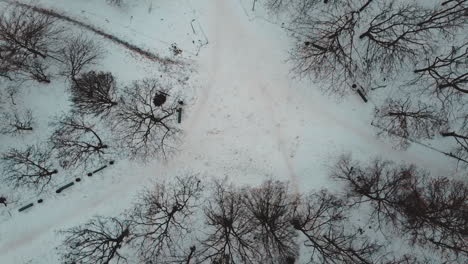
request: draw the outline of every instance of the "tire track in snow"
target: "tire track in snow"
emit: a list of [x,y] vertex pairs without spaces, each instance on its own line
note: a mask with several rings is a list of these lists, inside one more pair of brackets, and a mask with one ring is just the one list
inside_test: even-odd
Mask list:
[[[196,130],[197,125],[202,117],[206,115],[206,110],[208,106],[207,102],[211,99],[213,87],[215,86],[216,82],[216,78],[218,74],[218,70],[220,65],[219,56],[219,42],[218,38],[219,34],[219,27],[217,22],[220,18],[217,11],[219,7],[217,3],[215,6],[215,10],[211,12],[217,15],[216,16],[215,21],[212,22],[215,26],[214,30],[210,30],[207,34],[208,34],[208,39],[210,39],[210,44],[213,48],[212,54],[205,54],[201,53],[200,57],[202,58],[206,56],[209,63],[208,69],[202,69],[209,73],[207,82],[205,86],[197,90],[201,93],[196,95],[197,100],[196,105],[191,112],[187,121],[185,127],[190,128],[192,131],[185,139],[190,142],[194,138],[193,131],[197,131]],[[209,34],[214,31],[213,36]],[[200,78],[204,78],[201,75]]]
[[[215,27],[213,36],[209,36],[214,49],[210,54],[211,58],[211,66],[208,68],[210,75],[208,86],[204,89],[199,102],[197,102],[198,106],[190,116],[189,126],[192,131],[196,131],[201,118],[207,115],[206,110],[212,96],[214,86],[221,85],[232,87],[232,84],[222,82],[234,77],[239,73],[236,68],[229,69],[228,73],[218,71],[223,66],[220,61],[228,61],[232,59],[227,46],[234,41],[238,41],[239,46],[245,45],[245,47],[259,47],[248,43],[242,43],[234,36],[244,34],[248,34],[248,41],[258,41],[253,28],[242,24],[243,18],[236,18],[232,10],[240,7],[236,1],[236,6],[231,7],[225,0],[216,0],[210,15],[214,20],[210,23]],[[260,96],[256,99],[262,100],[267,109],[267,117],[272,125],[271,129],[275,132],[276,144],[287,169],[289,178],[295,190],[298,191],[298,186],[297,177],[294,171],[294,167],[286,151],[286,143],[281,127],[276,126],[277,122],[274,114],[271,97],[259,83],[264,83],[268,78],[264,74],[259,77],[250,75],[254,70],[255,65],[251,64],[250,58],[245,59],[242,57],[238,66],[247,69],[253,68],[246,76],[242,74],[237,76],[240,80],[254,80],[254,83],[241,83],[245,87],[258,90],[259,94],[264,96]],[[186,138],[188,145],[192,141],[196,141],[197,137],[203,134],[191,132]],[[262,54],[262,50],[256,50],[254,54]],[[228,50],[227,54],[222,52]]]
[[285,136],[281,128],[281,124],[279,124],[276,120],[274,112],[274,108],[272,102],[273,101],[271,96],[266,89],[265,85],[261,85],[261,93],[267,99],[264,102],[270,114],[270,118],[275,128],[275,132],[278,146],[279,150],[282,155],[288,171],[290,181],[296,194],[299,194],[300,192],[297,174],[295,172],[295,168],[290,157],[288,156],[285,140]]

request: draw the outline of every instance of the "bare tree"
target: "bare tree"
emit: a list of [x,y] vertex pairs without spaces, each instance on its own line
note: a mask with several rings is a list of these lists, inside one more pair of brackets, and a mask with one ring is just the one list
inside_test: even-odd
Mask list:
[[292,30],[297,42],[296,46],[292,52],[292,59],[295,63],[294,70],[301,76],[307,76],[312,75],[320,79],[330,80],[333,84],[324,89],[331,89],[330,93],[345,94],[347,90],[343,90],[343,85],[346,81],[355,79],[357,75],[362,75],[353,55],[355,49],[353,40],[356,33],[357,16],[352,11],[348,11],[342,14],[336,14],[332,11],[324,10],[322,15],[317,15],[306,13],[302,13],[292,21]]
[[[280,12],[292,7],[295,4],[296,0],[262,0],[258,2],[263,2],[263,3],[268,10],[274,13],[280,13]],[[252,9],[252,11],[255,11],[255,7],[257,0],[253,0]]]
[[252,217],[250,213],[242,202],[242,191],[232,185],[225,184],[220,181],[215,181],[213,191],[210,195],[205,211],[206,225],[205,230],[207,237],[201,242],[202,248],[198,254],[200,255],[200,263],[209,260],[210,263],[222,262],[220,263],[244,263],[248,264],[259,263],[260,256],[258,250],[260,243],[255,238],[254,232],[256,228],[252,223]]
[[424,179],[421,184],[415,187],[404,198],[399,205],[399,211],[403,216],[400,224],[402,232],[410,235],[413,244],[427,245],[431,245],[444,252],[449,251],[454,252],[456,256],[462,256],[466,258],[468,254],[467,240],[468,234],[468,185],[464,182],[443,177],[431,179]]
[[95,217],[85,224],[59,232],[66,236],[62,246],[64,252],[62,254],[62,260],[68,263],[95,264],[100,264],[117,263],[125,262],[128,260],[120,253],[121,249],[127,242],[130,233],[129,224],[119,218],[111,217]]
[[390,1],[382,6],[381,12],[371,19],[367,29],[360,33],[359,38],[362,41],[366,51],[366,59],[372,67],[378,66],[378,69],[388,72],[393,72],[404,65],[417,58],[422,54],[433,51],[428,32],[417,27],[418,19],[430,12],[419,5],[414,3],[396,4],[395,1]]
[[12,148],[2,155],[1,159],[3,167],[3,174],[5,181],[12,184],[16,187],[25,186],[30,187],[43,188],[50,183],[52,176],[59,172],[55,169],[54,170],[51,155],[51,150],[47,148],[42,148],[36,145],[32,145],[23,150]]
[[442,137],[449,138],[453,139],[454,140],[456,144],[452,151],[449,154],[453,157],[457,158],[460,161],[464,161],[466,164],[468,161],[468,128],[465,120],[460,132],[456,132],[452,130],[441,131],[440,133]]
[[295,9],[293,18],[289,29],[296,40],[296,45],[292,51],[291,59],[294,63],[294,71],[301,76],[311,76],[332,83],[323,87],[326,92],[342,96],[350,92],[350,84],[358,82],[367,86],[372,84],[374,67],[366,57],[361,44],[356,41],[360,29],[366,24],[368,19],[374,15],[380,9],[372,4],[376,1],[370,0],[355,1],[341,0],[324,1],[320,0],[298,0]]
[[300,2],[290,29],[297,40],[297,44],[292,53],[292,59],[295,64],[295,71],[302,76],[311,76],[333,82],[325,88],[328,92],[340,95],[346,94],[349,90],[349,84],[357,82],[370,87],[377,83],[379,78],[393,78],[395,73],[410,67],[419,59],[423,59],[434,52],[437,47],[436,40],[441,34],[448,39],[453,39],[461,28],[466,24],[465,14],[466,6],[466,0],[455,0],[447,1],[431,9],[414,2],[408,3],[399,3],[395,1],[368,0],[364,1],[324,1],[309,1],[305,0]]
[[24,7],[17,6],[5,10],[1,17],[0,24],[0,35],[1,41],[10,47],[13,47],[19,50],[23,50],[39,57],[46,58],[50,53],[54,51],[50,41],[55,40],[60,40],[60,35],[64,30],[55,25],[57,19],[46,15],[35,12],[31,9]]
[[63,47],[59,52],[58,57],[63,65],[64,69],[61,73],[65,76],[70,77],[74,82],[78,75],[88,68],[92,65],[95,65],[98,60],[102,57],[103,52],[95,42],[81,35],[79,36],[73,36],[66,40]]
[[462,28],[466,21],[464,17],[466,12],[466,0],[450,0],[432,9],[427,9],[420,5],[408,4],[399,5],[391,1],[383,8],[379,15],[375,16],[371,21],[367,29],[359,35],[359,39],[365,42],[366,51],[372,55],[367,59],[372,59],[374,63],[380,60],[381,69],[385,69],[385,71],[392,71],[400,66],[404,63],[430,53],[434,52],[434,40],[436,33],[440,33],[444,34],[446,38],[453,37],[456,33],[458,29]]
[[468,186],[462,182],[445,178],[436,178],[432,179],[424,172],[411,165],[403,165],[377,160],[367,167],[362,167],[359,163],[351,161],[348,157],[343,157],[337,164],[331,177],[347,183],[347,196],[356,204],[367,202],[371,205],[371,218],[376,217],[379,225],[383,223],[390,223],[402,234],[409,237],[413,244],[430,245],[442,252],[448,251],[458,255],[467,256],[466,241],[468,223],[466,218],[468,206],[467,202]]
[[168,259],[177,258],[181,251],[183,251],[184,243],[188,243],[188,235],[192,231],[195,211],[198,206],[198,202],[203,188],[199,179],[195,176],[187,176],[185,177],[176,177],[175,181],[171,184],[158,184],[152,188],[147,190],[141,194],[135,206],[128,214],[132,235],[130,238],[132,245],[137,251],[141,261],[145,263],[159,263],[163,260],[167,261]]
[[47,72],[48,68],[47,63],[44,59],[32,56],[30,54],[17,52],[8,51],[0,51],[0,77],[4,77],[10,81],[25,80],[31,79],[43,83],[50,83],[50,77]]
[[0,127],[0,134],[18,135],[26,133],[32,131],[35,124],[31,109],[27,109],[26,111],[22,111],[20,112],[15,110],[14,109],[12,113],[6,112],[2,114],[2,124]]
[[45,73],[46,67],[45,59],[53,58],[57,51],[56,44],[60,42],[60,37],[64,29],[58,26],[55,18],[36,12],[28,8],[16,6],[12,8],[6,8],[0,17],[0,58],[6,62],[2,62],[2,76],[12,79],[12,76],[8,73],[20,72],[28,74],[31,78],[41,82],[50,82],[49,76]]
[[460,45],[453,46],[448,53],[432,58],[427,58],[425,65],[414,70],[417,75],[416,84],[427,83],[431,91],[442,101],[444,108],[452,107],[455,104],[464,103],[460,100],[468,93],[468,75],[467,71],[468,67],[468,43],[464,43]]
[[309,263],[378,263],[377,260],[382,256],[380,252],[381,246],[368,240],[360,235],[358,230],[353,230],[352,225],[344,219],[348,218],[346,207],[346,203],[340,199],[324,191],[316,193],[311,193],[304,198],[299,208],[291,222],[295,229],[303,235],[306,239],[304,243],[305,246],[312,249]]
[[69,168],[81,166],[86,168],[104,160],[105,156],[108,152],[108,146],[99,135],[96,128],[96,125],[87,120],[83,115],[68,115],[57,119],[53,124],[56,128],[50,138],[51,143],[54,150],[57,151],[57,157],[60,161],[61,168]]
[[18,76],[25,75],[31,79],[41,83],[50,83],[51,81],[49,74],[47,72],[49,67],[46,65],[49,63],[42,59],[37,59],[33,60],[25,59],[25,60],[21,62],[17,61],[18,65],[16,66],[21,70]]
[[[113,129],[117,138],[118,137],[124,148],[128,150],[131,158],[138,158],[144,160],[159,155],[166,157],[169,150],[173,149],[178,135],[180,131],[176,124],[178,110],[180,106],[178,96],[174,94],[170,94],[170,87],[156,79],[146,79],[144,80],[135,82],[124,90],[118,107],[113,115]],[[169,94],[169,100],[159,107],[154,102],[155,96],[162,94]]]
[[114,77],[111,73],[98,72],[90,71],[81,75],[73,81],[71,89],[71,100],[76,111],[82,114],[107,115],[113,107],[117,105],[116,91],[117,87]]
[[346,195],[352,205],[368,202],[372,205],[371,219],[376,218],[378,224],[390,222],[394,224],[398,223],[398,206],[402,199],[412,186],[416,186],[419,176],[425,174],[412,165],[403,165],[399,166],[392,162],[378,159],[373,160],[369,165],[364,167],[358,162],[351,159],[348,155],[340,157],[333,170],[331,176],[334,180],[343,181],[346,185]]
[[290,193],[287,183],[270,180],[265,182],[260,186],[256,188],[250,188],[246,190],[243,201],[251,217],[250,225],[254,226],[253,234],[255,239],[259,241],[260,246],[258,249],[262,256],[261,263],[294,263],[298,256],[298,246],[295,241],[297,234],[291,224],[292,217],[298,205],[298,198]]
[[396,99],[387,99],[381,107],[380,109],[375,109],[373,125],[381,129],[380,135],[384,135],[393,139],[397,142],[400,147],[405,148],[410,144],[410,139],[431,139],[442,129],[447,126],[448,121],[443,112],[435,107],[418,101],[415,105],[408,96],[408,98],[404,100]]

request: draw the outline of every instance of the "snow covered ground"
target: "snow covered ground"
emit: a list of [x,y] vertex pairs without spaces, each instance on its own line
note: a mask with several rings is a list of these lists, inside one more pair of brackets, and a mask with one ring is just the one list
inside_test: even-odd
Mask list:
[[[391,144],[375,137],[376,130],[370,125],[372,104],[364,104],[358,96],[346,98],[340,102],[321,93],[313,82],[295,79],[287,62],[291,41],[286,32],[280,26],[255,17],[250,11],[250,2],[245,0],[163,0],[131,1],[122,8],[110,7],[104,1],[88,0],[40,0],[32,3],[58,10],[163,56],[170,56],[169,47],[173,43],[183,50],[182,56],[191,64],[190,88],[186,93],[190,99],[183,117],[184,140],[178,152],[166,162],[151,161],[147,165],[121,160],[95,177],[87,178],[63,194],[55,196],[23,213],[15,211],[0,224],[0,263],[59,263],[54,248],[60,244],[55,231],[80,224],[96,214],[115,215],[128,208],[137,192],[151,181],[161,181],[182,173],[198,173],[203,177],[228,177],[240,184],[257,184],[270,177],[291,181],[294,190],[301,191],[334,186],[327,176],[328,168],[338,154],[349,152],[361,159],[378,156],[400,161],[415,163],[437,175],[447,175],[454,172],[456,163],[441,154],[416,145],[404,152],[394,150]],[[100,69],[111,71],[122,83],[157,74],[158,65],[128,52],[104,39],[96,37],[107,51],[107,57]],[[38,116],[44,117],[67,107],[67,97],[63,95],[65,88],[42,88],[28,94],[26,98],[36,98],[37,106],[33,105]],[[1,137],[2,144],[14,144]]]

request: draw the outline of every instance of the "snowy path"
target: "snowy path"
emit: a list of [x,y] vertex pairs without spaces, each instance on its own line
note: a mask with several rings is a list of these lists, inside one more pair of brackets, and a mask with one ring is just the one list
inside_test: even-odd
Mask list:
[[[203,160],[206,164],[199,164],[199,169],[208,173],[212,171],[218,172],[220,168],[226,168],[242,182],[250,182],[263,175],[288,178],[297,186],[309,181],[312,174],[319,182],[325,172],[321,163],[327,161],[329,157],[344,150],[356,152],[358,156],[370,156],[376,154],[383,154],[399,160],[413,161],[426,167],[443,170],[445,160],[441,161],[438,153],[428,154],[422,149],[416,149],[408,153],[394,151],[390,144],[377,141],[367,118],[372,110],[370,105],[362,104],[358,98],[351,98],[350,102],[338,105],[332,100],[323,96],[314,88],[292,81],[289,73],[290,67],[286,62],[289,42],[287,36],[276,26],[260,21],[249,22],[238,1],[230,0],[211,1],[205,0],[203,5],[198,1],[201,14],[206,14],[202,19],[211,45],[202,55],[200,62],[200,80],[207,80],[200,85],[199,100],[190,115],[186,125],[187,137],[184,152],[174,162],[196,164],[198,160]],[[423,153],[429,158],[420,158]]]
[[[92,182],[86,182],[63,199],[54,200],[26,213],[0,226],[0,263],[21,263],[35,257],[41,263],[52,264],[56,262],[52,248],[57,245],[54,230],[70,227],[83,222],[97,214],[115,215],[129,205],[136,191],[151,179],[163,179],[181,172],[194,171],[210,177],[229,177],[239,183],[256,184],[268,177],[290,180],[295,190],[306,190],[330,185],[326,176],[328,166],[335,155],[348,150],[363,158],[379,155],[398,160],[411,161],[439,173],[447,172],[447,162],[445,158],[416,147],[407,152],[399,152],[392,149],[391,145],[377,140],[367,118],[372,109],[355,98],[338,105],[332,100],[321,95],[313,85],[291,80],[289,73],[290,67],[286,62],[289,44],[287,35],[278,27],[259,21],[249,21],[237,0],[192,0],[192,5],[200,16],[199,20],[211,44],[203,49],[197,62],[199,73],[193,81],[197,91],[196,100],[189,105],[183,122],[185,138],[178,154],[166,164],[155,163],[145,167],[119,165]],[[85,189],[94,184],[92,191]]]

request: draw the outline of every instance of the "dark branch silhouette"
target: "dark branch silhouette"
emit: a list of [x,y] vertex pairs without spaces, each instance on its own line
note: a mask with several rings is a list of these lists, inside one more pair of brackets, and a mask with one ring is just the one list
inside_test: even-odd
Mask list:
[[258,240],[261,247],[258,249],[262,255],[261,262],[276,263],[294,263],[298,256],[298,247],[295,241],[297,234],[290,222],[298,204],[298,199],[290,193],[287,183],[269,180],[265,182],[260,186],[256,188],[249,188],[244,195],[244,202],[247,210],[251,216],[251,223],[255,228],[253,231],[254,239]]
[[127,259],[121,254],[121,249],[127,242],[130,232],[129,226],[126,222],[114,217],[95,217],[85,224],[80,226],[75,227],[59,232],[66,237],[62,246],[64,251],[62,254],[62,260],[68,263],[93,264],[126,263]]
[[73,79],[71,90],[71,99],[75,111],[82,114],[102,115],[105,116],[110,112],[113,107],[117,106],[116,90],[117,90],[115,79],[111,73],[97,72],[91,71],[82,74],[78,77]]
[[58,57],[64,68],[61,72],[61,74],[72,79],[75,82],[76,77],[91,66],[96,64],[99,59],[101,59],[103,52],[95,42],[83,36],[72,36],[64,41],[64,45],[59,51]]
[[40,188],[42,189],[50,183],[52,176],[59,172],[53,168],[51,156],[52,156],[51,149],[43,148],[36,145],[32,145],[23,150],[12,148],[2,154],[1,159],[3,167],[3,176],[6,182],[11,183],[14,187],[18,187],[22,186]]
[[56,155],[60,163],[63,168],[82,167],[87,168],[90,166],[97,166],[97,163],[103,161],[108,151],[108,146],[99,135],[95,125],[86,120],[84,116],[78,115],[72,115],[68,116],[63,116],[54,122],[55,130],[51,136],[50,139],[53,149],[57,152]]
[[365,264],[376,263],[376,260],[382,257],[380,252],[381,246],[360,235],[358,230],[353,230],[352,225],[345,220],[348,216],[345,202],[325,191],[315,193],[311,193],[304,198],[300,207],[291,222],[295,229],[302,233],[306,239],[304,245],[310,249],[311,254],[309,263],[361,263]]
[[437,108],[419,101],[417,103],[413,103],[409,97],[405,100],[395,99],[387,99],[380,108],[375,110],[373,124],[382,130],[378,135],[383,135],[392,139],[402,148],[406,148],[410,143],[410,139],[432,139],[439,131],[447,126],[448,121],[444,113]]
[[[136,159],[147,160],[152,157],[160,155],[166,157],[169,152],[174,149],[180,132],[181,132],[177,125],[177,111],[180,106],[178,96],[170,93],[171,87],[156,79],[146,79],[134,83],[123,91],[123,95],[118,103],[118,107],[112,117],[113,124],[113,128],[115,135],[121,143],[124,149],[128,150],[131,159]],[[169,95],[167,102],[160,106],[154,105],[154,97],[162,92]]]
[[57,26],[56,19],[44,14],[37,13],[29,8],[23,7],[12,7],[4,10],[0,17],[0,57],[3,62],[0,68],[1,75],[11,80],[17,77],[15,74],[25,75],[32,79],[42,82],[50,83],[50,78],[46,72],[48,59],[54,59],[57,52],[57,44],[61,41],[60,37],[63,32],[63,28]]
[[428,174],[412,165],[405,165],[397,164],[386,161],[375,160],[370,166],[364,167],[357,162],[353,162],[349,157],[343,157],[338,162],[332,175],[335,179],[345,182],[347,186],[347,197],[352,200],[351,205],[366,203],[371,204],[371,219],[375,218],[380,227],[382,223],[390,224],[399,231],[399,233],[410,238],[411,243],[426,246],[431,246],[442,253],[450,252],[458,256],[466,257],[468,254],[466,246],[467,229],[468,187],[466,183],[444,177],[434,178],[429,178]]
[[13,112],[6,112],[2,114],[2,123],[0,126],[0,133],[2,134],[15,135],[19,135],[34,131],[33,130],[34,125],[35,127],[35,122],[31,110],[27,109],[28,110],[19,112],[20,111],[13,110]]
[[181,250],[182,242],[187,242],[189,233],[193,231],[191,226],[200,195],[202,191],[202,186],[199,179],[195,176],[190,176],[186,177],[177,177],[172,184],[158,184],[152,188],[148,189],[142,193],[133,209],[128,213],[128,217],[132,231],[130,239],[133,246],[136,249],[141,261],[145,263],[159,263],[159,261],[177,257]]
[[208,203],[205,208],[206,228],[207,237],[201,243],[203,248],[199,251],[201,262],[208,260],[212,263],[220,262],[221,263],[244,263],[248,264],[259,263],[260,255],[258,251],[260,244],[255,238],[254,232],[256,228],[252,221],[252,216],[242,201],[242,191],[232,185],[225,184],[220,181],[216,181]]

